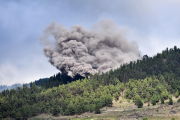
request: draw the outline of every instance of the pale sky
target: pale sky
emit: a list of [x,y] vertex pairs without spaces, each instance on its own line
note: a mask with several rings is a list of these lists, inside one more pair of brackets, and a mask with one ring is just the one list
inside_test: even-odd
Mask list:
[[49,63],[43,52],[43,47],[40,43],[39,38],[42,35],[44,28],[54,21],[67,27],[75,25],[81,25],[87,29],[91,29],[93,25],[102,19],[109,19],[115,22],[120,28],[124,28],[126,31],[126,36],[129,41],[136,41],[138,45],[142,55],[147,54],[148,56],[152,56],[161,51],[167,48],[171,48],[175,45],[180,48],[180,0],[1,0],[0,3],[0,74],[0,85],[10,85],[16,83],[28,83],[37,79],[47,77],[59,72],[56,68]]

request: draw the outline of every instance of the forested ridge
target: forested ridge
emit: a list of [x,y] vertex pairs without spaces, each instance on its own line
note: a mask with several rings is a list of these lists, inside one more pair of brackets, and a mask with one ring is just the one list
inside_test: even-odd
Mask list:
[[144,103],[148,103],[154,105],[159,102],[160,99],[163,104],[163,100],[170,99],[172,98],[172,94],[175,94],[175,96],[179,96],[180,84],[180,49],[176,47],[169,49],[168,48],[160,53],[152,57],[148,57],[147,55],[143,56],[143,60],[139,60],[125,64],[114,70],[110,70],[109,72],[100,74],[91,75],[89,79],[78,76],[81,80],[73,79],[66,75],[60,74],[55,75],[51,77],[47,81],[40,83],[31,83],[29,88],[26,84],[22,88],[7,90],[9,89],[5,90],[0,93],[0,118],[6,118],[8,117],[18,119],[26,119],[30,117],[35,116],[42,113],[48,113],[56,116],[60,114],[63,115],[67,115],[80,114],[86,112],[90,112],[101,113],[100,108],[107,106],[112,106],[112,99],[118,100],[119,96],[121,96],[126,99],[131,99],[137,107],[142,107]]
[[98,80],[101,79],[105,79],[103,80],[108,82],[107,83],[111,81],[115,78],[118,78],[120,81],[121,82],[125,83],[129,81],[129,79],[144,79],[147,77],[153,76],[157,76],[158,80],[163,74],[163,76],[165,80],[172,88],[171,87],[171,92],[175,92],[176,90],[180,90],[180,49],[175,46],[174,47],[174,48],[169,49],[167,48],[160,53],[152,57],[148,57],[147,55],[144,55],[142,60],[138,60],[133,62],[131,62],[128,64],[121,65],[120,67],[114,70],[110,70],[110,71],[101,75],[100,78],[99,78],[97,74],[90,78],[94,78]]
[[[111,70],[108,72],[100,74],[91,75],[90,79],[95,79],[101,83],[102,79],[106,82],[102,83],[105,85],[111,83],[111,80],[112,82],[114,78],[119,78],[117,79],[121,81],[119,82],[125,83],[129,81],[129,79],[143,79],[147,77],[153,76],[153,75],[158,77],[159,78],[160,78],[162,74],[168,84],[172,86],[171,92],[175,92],[176,90],[180,90],[180,49],[175,46],[174,47],[174,48],[169,49],[167,48],[160,53],[158,53],[152,57],[148,57],[147,55],[144,55],[142,60],[133,61],[128,64],[124,64],[122,65],[118,68],[114,70]],[[43,83],[39,82],[35,84],[46,88],[56,87],[63,84],[66,84],[79,79],[80,79],[84,78],[80,76],[77,76],[73,79],[65,74],[61,74],[59,73],[55,75],[50,77],[48,82],[48,80]]]

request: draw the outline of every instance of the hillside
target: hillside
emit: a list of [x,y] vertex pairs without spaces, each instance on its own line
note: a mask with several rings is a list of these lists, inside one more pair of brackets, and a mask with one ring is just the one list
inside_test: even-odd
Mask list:
[[159,79],[161,79],[163,75],[163,77],[168,85],[170,85],[170,90],[172,93],[176,91],[176,90],[180,91],[180,49],[175,46],[174,47],[174,48],[163,50],[162,53],[156,53],[158,54],[152,57],[149,57],[146,55],[143,56],[143,60],[139,60],[122,65],[118,68],[114,70],[110,70],[110,71],[101,75],[97,74],[93,76],[91,76],[91,79],[96,79],[100,84],[103,78],[104,82],[105,81],[104,85],[111,83],[111,80],[112,82],[114,78],[117,78],[121,82],[125,83],[129,81],[129,79],[143,79],[147,77],[154,76],[155,76]]
[[39,88],[36,83],[31,83],[29,88],[24,84],[22,88],[7,90],[0,93],[0,118],[6,118],[25,119],[42,114],[50,114],[54,116],[63,115],[61,116],[76,115],[81,114],[85,112],[101,113],[101,108],[105,107],[109,107],[113,106],[113,99],[118,102],[119,98],[130,101],[138,108],[142,108],[144,104],[154,106],[157,104],[172,100],[173,95],[179,98],[179,93],[180,87],[179,87],[180,51],[177,47],[173,47],[175,48],[169,50],[167,49],[160,54],[160,53],[153,57],[144,56],[142,60],[138,60],[129,64],[122,65],[121,67],[115,70],[112,70],[106,73],[91,75],[89,80],[86,78],[80,79],[82,80],[71,79],[66,75],[62,75],[58,74],[51,77],[48,81],[42,82]]

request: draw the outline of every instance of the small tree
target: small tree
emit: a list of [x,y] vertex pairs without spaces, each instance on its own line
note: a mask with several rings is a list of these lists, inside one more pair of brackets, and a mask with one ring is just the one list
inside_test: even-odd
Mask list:
[[170,119],[173,120],[175,120],[175,118]]
[[175,97],[178,98],[179,96],[179,91],[177,90],[175,94]]
[[143,120],[148,120],[148,118],[144,117]]
[[165,98],[161,97],[161,104],[164,104],[164,99]]
[[151,100],[151,102],[153,106],[156,105],[156,101],[155,97],[152,97]]
[[95,112],[96,114],[100,114],[101,113],[100,109],[100,105],[98,103],[95,108]]
[[180,98],[176,101],[179,103],[180,103]]
[[55,117],[56,116],[60,113],[60,107],[56,105],[55,105],[53,109],[52,108],[52,113]]
[[20,111],[18,111],[15,115],[15,119],[17,120],[21,120],[22,118],[21,119],[22,115]]
[[119,95],[117,91],[114,96],[115,97],[115,101],[119,100]]
[[112,97],[109,95],[107,95],[105,99],[105,104],[106,106],[111,107],[113,103],[112,102]]
[[68,107],[68,113],[71,115],[75,114],[75,109],[73,104],[72,101],[71,101]]
[[142,108],[143,104],[142,100],[140,98],[139,100],[138,98],[137,103],[138,108]]
[[173,105],[173,101],[171,97],[169,100],[169,105]]

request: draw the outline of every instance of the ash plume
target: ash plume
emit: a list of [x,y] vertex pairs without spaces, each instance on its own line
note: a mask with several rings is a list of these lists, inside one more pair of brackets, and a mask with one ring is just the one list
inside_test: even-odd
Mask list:
[[[51,23],[44,31],[44,33],[41,37],[41,43],[45,44],[44,50],[44,54],[49,58],[49,62],[63,73],[67,74],[72,77],[79,75],[86,77],[91,74],[96,74],[94,73],[100,72],[100,73],[109,71],[110,69],[114,69],[118,67],[122,64],[126,63],[140,59],[140,52],[136,43],[134,42],[129,42],[126,38],[123,30],[119,28],[114,22],[109,20],[104,19],[97,23],[96,23],[93,30],[88,30],[80,26],[72,26],[70,30],[55,22]],[[51,40],[53,37],[54,41]]]

